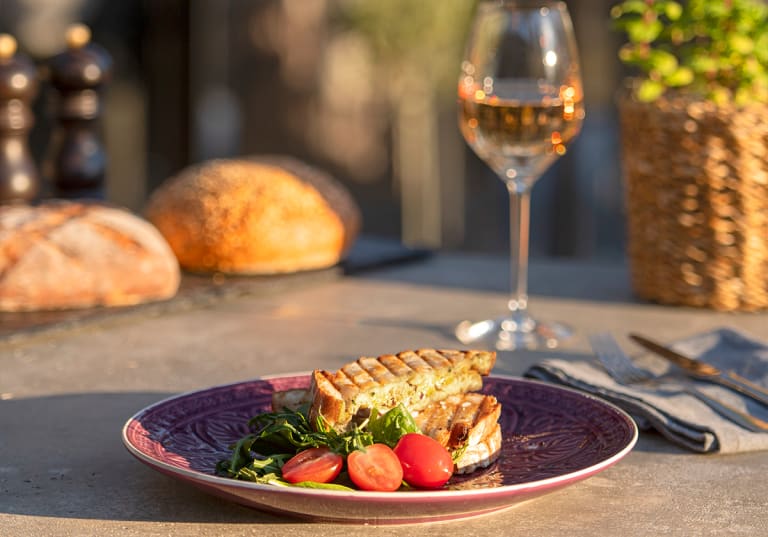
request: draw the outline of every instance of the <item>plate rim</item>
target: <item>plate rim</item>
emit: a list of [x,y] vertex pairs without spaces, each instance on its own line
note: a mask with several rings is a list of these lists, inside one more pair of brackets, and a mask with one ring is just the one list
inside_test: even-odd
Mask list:
[[474,489],[457,489],[417,490],[382,492],[353,490],[349,491],[282,486],[257,483],[218,476],[176,466],[148,455],[129,441],[128,432],[132,424],[138,422],[138,418],[165,404],[211,390],[219,390],[248,383],[311,375],[306,371],[290,373],[272,374],[244,380],[218,384],[169,396],[144,407],[127,419],[121,430],[123,445],[134,457],[151,467],[171,475],[178,475],[197,483],[204,482],[212,486],[269,492],[279,494],[303,494],[311,497],[361,500],[400,501],[421,501],[432,498],[465,500],[475,496],[491,497],[518,493],[533,489],[538,490],[570,483],[590,476],[610,467],[628,455],[636,445],[639,437],[639,428],[630,414],[611,402],[592,394],[569,387],[529,378],[503,374],[492,374],[485,378],[529,383],[567,392],[589,399],[603,405],[624,418],[631,430],[631,439],[615,454],[594,464],[575,471],[538,480],[495,487],[485,487]]

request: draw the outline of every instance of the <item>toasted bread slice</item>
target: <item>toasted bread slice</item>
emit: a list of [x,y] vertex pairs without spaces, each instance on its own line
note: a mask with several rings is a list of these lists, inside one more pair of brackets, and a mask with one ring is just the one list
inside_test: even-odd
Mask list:
[[501,406],[494,396],[477,393],[465,393],[450,396],[429,406],[422,411],[414,415],[416,423],[424,434],[432,437],[449,450],[454,450],[467,445],[471,446],[477,444],[489,434],[497,423],[501,412]]
[[443,400],[432,404],[413,417],[423,433],[435,439],[451,452],[459,451],[460,455],[455,461],[455,472],[460,474],[469,473],[480,467],[486,467],[498,458],[501,447],[501,429],[498,422],[501,411],[501,405],[494,396],[477,393],[464,393],[450,396]]
[[495,362],[496,354],[490,351],[466,351],[422,349],[414,351],[406,351],[393,355],[384,355],[376,358],[363,357],[346,365],[334,373],[315,369],[312,375],[310,391],[310,418],[313,423],[319,417],[336,430],[344,431],[367,418],[373,408],[383,412],[402,404],[410,413],[416,413],[434,402],[442,400],[450,395],[479,390],[482,386],[482,377],[489,374]]
[[486,468],[498,459],[501,453],[502,439],[502,434],[500,424],[496,423],[490,432],[479,441],[473,444],[468,444],[455,462],[455,473],[460,474],[468,474],[480,468]]

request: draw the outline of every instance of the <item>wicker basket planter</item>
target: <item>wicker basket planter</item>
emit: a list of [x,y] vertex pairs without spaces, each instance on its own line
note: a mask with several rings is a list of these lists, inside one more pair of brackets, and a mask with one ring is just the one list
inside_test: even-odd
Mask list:
[[619,103],[628,225],[628,249],[633,287],[639,297],[664,304],[693,306],[732,311],[752,311],[768,308],[768,107],[758,106],[739,109],[678,97],[663,99],[653,103],[639,103],[625,96]]

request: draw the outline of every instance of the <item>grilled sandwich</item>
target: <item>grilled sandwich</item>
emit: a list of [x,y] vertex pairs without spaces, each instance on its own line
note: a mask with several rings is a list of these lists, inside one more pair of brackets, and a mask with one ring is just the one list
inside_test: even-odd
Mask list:
[[424,434],[432,437],[454,454],[455,472],[461,474],[469,473],[479,468],[485,468],[495,461],[500,453],[502,438],[499,421],[501,406],[494,396],[477,393],[464,393],[452,395],[440,401],[433,403],[414,415],[416,423]]
[[[455,473],[468,474],[479,468],[486,468],[499,457],[502,441],[502,433],[498,421],[502,406],[493,396],[476,393],[454,394],[443,400],[434,402],[415,414],[414,418],[422,433],[432,437],[454,455]],[[272,408],[276,411],[285,409],[296,410],[310,402],[310,390],[295,389],[273,393]]]
[[503,440],[499,421],[501,406],[494,396],[476,393],[482,386],[482,377],[489,374],[495,362],[495,353],[486,351],[458,351],[422,349],[374,358],[364,357],[344,366],[335,373],[317,370],[313,372],[310,390],[298,389],[276,392],[272,396],[273,411],[287,409],[295,411],[308,404],[313,424],[319,415],[330,425],[340,431],[346,430],[365,420],[373,409],[383,413],[401,403],[413,416],[421,431],[439,442],[454,455],[455,473],[465,474],[488,466],[498,458]]
[[406,351],[393,355],[385,355],[377,357],[363,357],[344,366],[335,373],[319,370],[313,371],[309,393],[310,419],[313,424],[319,416],[329,425],[339,431],[348,430],[368,418],[372,409],[384,412],[401,404],[412,414],[416,414],[431,404],[445,399],[450,396],[479,390],[482,386],[482,377],[489,374],[495,362],[495,352],[422,349],[414,351]]

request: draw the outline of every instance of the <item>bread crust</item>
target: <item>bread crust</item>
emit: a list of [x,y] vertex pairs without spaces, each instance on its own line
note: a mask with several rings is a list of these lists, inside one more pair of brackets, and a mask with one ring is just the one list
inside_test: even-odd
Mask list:
[[486,468],[498,459],[501,453],[503,438],[500,424],[496,423],[486,436],[476,443],[468,445],[467,448],[455,462],[455,473],[460,474],[467,474],[481,468]]
[[82,308],[97,306],[122,306],[170,298],[177,292],[180,281],[179,266],[167,243],[152,225],[126,210],[97,203],[58,201],[34,206],[0,206],[0,311],[25,311]]
[[235,274],[272,274],[326,268],[337,264],[347,253],[359,232],[361,221],[360,211],[349,193],[328,174],[289,157],[261,157],[212,160],[187,168],[161,185],[151,196],[145,209],[146,216],[160,231],[169,243],[183,269],[194,272],[219,272]]
[[328,422],[332,424],[348,420],[346,406],[343,396],[331,380],[328,372],[318,370],[313,371],[309,397],[310,405],[309,417],[313,425],[320,416]]

